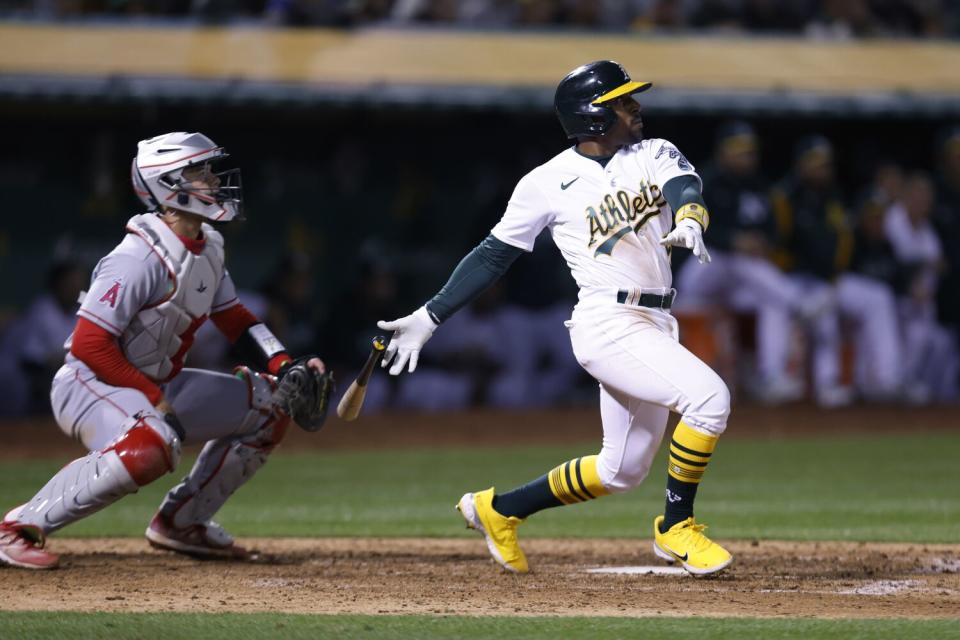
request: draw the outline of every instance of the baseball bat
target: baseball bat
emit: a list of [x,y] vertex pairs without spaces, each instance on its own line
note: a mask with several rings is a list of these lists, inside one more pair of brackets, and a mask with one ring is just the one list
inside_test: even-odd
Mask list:
[[372,349],[360,373],[350,386],[341,399],[337,407],[337,415],[347,421],[352,421],[357,418],[364,402],[367,384],[375,368],[384,354],[387,342],[383,336],[376,336],[372,342]]

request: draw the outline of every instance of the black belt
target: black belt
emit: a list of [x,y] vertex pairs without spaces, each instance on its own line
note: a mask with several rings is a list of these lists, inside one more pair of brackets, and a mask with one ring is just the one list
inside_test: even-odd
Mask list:
[[[638,300],[634,300],[630,304],[637,306],[664,309],[669,310],[675,297],[675,290],[663,295],[650,293],[641,293]],[[626,304],[630,293],[626,290],[619,290],[617,294],[617,302],[621,304]]]

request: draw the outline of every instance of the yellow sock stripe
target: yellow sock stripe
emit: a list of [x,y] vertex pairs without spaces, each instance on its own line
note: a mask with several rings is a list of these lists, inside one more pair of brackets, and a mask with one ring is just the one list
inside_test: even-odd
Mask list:
[[672,442],[680,447],[687,453],[709,458],[709,457],[715,449],[719,437],[700,432],[680,421],[674,431]]
[[597,456],[593,455],[574,459],[555,467],[548,475],[548,480],[551,491],[559,500],[565,504],[585,501],[610,494],[608,490],[602,484],[596,469],[597,461]]
[[692,471],[705,468],[709,464],[705,461],[696,461],[678,454],[677,455],[672,449],[670,452],[669,459],[673,462],[686,468]]
[[551,491],[559,500],[565,504],[571,504],[578,501],[571,493],[568,487],[565,483],[564,465],[559,465],[550,472],[548,479]]
[[701,479],[706,467],[718,441],[718,437],[705,434],[695,430],[681,421],[675,429],[671,443],[668,465],[668,473],[677,480],[697,484]]
[[602,497],[609,494],[609,492],[600,480],[597,470],[598,455],[593,455],[589,456],[585,456],[576,460],[576,478],[579,483],[583,493],[587,494],[592,498]]
[[563,466],[564,468],[562,477],[571,494],[579,501],[585,501],[589,499],[587,495],[579,489],[575,481],[575,470],[573,466],[574,461],[566,462]]
[[709,462],[710,458],[710,454],[703,455],[698,452],[682,447],[675,442],[671,441],[669,450],[670,454],[690,461],[704,464]]
[[699,483],[703,475],[703,470],[692,470],[677,463],[671,458],[668,464],[668,474],[680,481],[695,484]]

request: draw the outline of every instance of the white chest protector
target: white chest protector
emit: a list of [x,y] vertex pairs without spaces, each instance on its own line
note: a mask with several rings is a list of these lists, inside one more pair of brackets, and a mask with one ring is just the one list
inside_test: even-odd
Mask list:
[[224,272],[223,237],[209,225],[203,223],[202,230],[207,242],[200,254],[193,254],[158,216],[147,214],[134,216],[127,224],[127,229],[141,238],[160,259],[169,273],[170,291],[161,301],[142,308],[134,317],[120,338],[120,345],[127,359],[139,370],[154,380],[162,381],[168,377],[173,367],[172,359],[178,352],[182,343],[181,336],[195,320],[209,314],[216,292]]

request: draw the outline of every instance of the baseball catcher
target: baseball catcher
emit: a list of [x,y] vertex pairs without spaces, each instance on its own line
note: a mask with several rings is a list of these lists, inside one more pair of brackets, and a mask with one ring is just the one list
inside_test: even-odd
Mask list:
[[[134,191],[149,210],[128,220],[123,241],[97,264],[82,300],[75,329],[67,342],[65,363],[54,378],[50,395],[55,419],[65,434],[82,442],[90,452],[66,465],[31,499],[6,513],[0,525],[0,562],[29,569],[49,569],[58,565],[58,557],[44,548],[46,536],[113,503],[176,469],[182,443],[206,443],[191,471],[166,496],[145,532],[154,547],[201,557],[245,558],[249,553],[212,519],[228,498],[264,464],[292,420],[311,432],[322,426],[333,379],[318,356],[292,358],[272,332],[238,301],[233,281],[224,265],[224,239],[211,223],[227,223],[243,216],[239,169],[218,170],[228,153],[203,134],[176,132],[141,141],[130,170]],[[238,366],[231,375],[183,367],[196,331],[208,318],[256,367]]]

